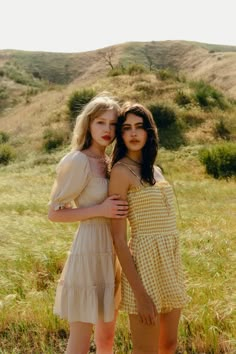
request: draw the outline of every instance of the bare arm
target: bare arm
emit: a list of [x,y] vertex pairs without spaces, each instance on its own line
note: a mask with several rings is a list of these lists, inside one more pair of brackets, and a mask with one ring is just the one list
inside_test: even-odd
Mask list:
[[48,212],[48,220],[55,222],[76,222],[85,220],[91,218],[96,217],[119,218],[126,218],[128,210],[127,202],[120,200],[120,195],[114,195],[107,198],[103,203],[96,205],[88,207],[80,208],[67,208],[55,210],[51,205]]
[[[112,230],[112,235],[115,249],[121,265],[122,269],[126,276],[134,293],[137,303],[138,310],[141,321],[147,324],[154,324],[156,317],[157,313],[154,305],[151,299],[148,295],[143,285],[140,277],[136,269],[134,262],[127,244],[127,224],[125,219],[113,219],[111,224]],[[126,200],[127,198],[127,193],[129,186],[129,174],[127,169],[120,165],[114,167],[111,173],[110,181],[109,186],[109,194],[111,195],[117,192],[121,197],[121,199]]]

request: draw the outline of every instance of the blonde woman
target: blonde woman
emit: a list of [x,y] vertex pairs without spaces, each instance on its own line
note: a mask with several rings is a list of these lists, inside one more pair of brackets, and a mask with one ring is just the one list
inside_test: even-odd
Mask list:
[[107,147],[115,139],[115,128],[119,111],[118,102],[108,95],[101,94],[90,101],[85,107],[77,119],[73,134],[72,149],[60,162],[57,167],[57,176],[52,189],[50,205],[48,216],[52,222],[81,222],[77,231],[57,287],[54,313],[69,321],[70,333],[66,354],[84,354],[89,351],[91,332],[95,324],[95,340],[98,354],[112,354],[116,314],[119,302],[118,285],[115,280],[116,274],[115,259],[110,229],[110,218],[120,219],[127,216],[127,202],[121,201],[118,195],[108,196],[108,184],[107,171],[108,157],[105,151]]

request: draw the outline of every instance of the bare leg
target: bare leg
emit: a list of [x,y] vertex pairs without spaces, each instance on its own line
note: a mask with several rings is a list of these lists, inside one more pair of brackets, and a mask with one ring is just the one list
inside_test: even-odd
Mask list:
[[181,309],[173,309],[171,312],[167,313],[160,314],[160,330],[159,349],[159,353],[162,354],[174,354],[176,350],[177,345],[177,341],[178,327],[180,317]]
[[111,322],[106,322],[106,323],[100,320],[96,325],[95,328],[95,333],[96,353],[99,354],[112,354],[113,352],[113,346],[115,331],[115,326],[117,314],[117,311],[116,311],[114,320]]
[[158,320],[156,325],[149,325],[143,324],[140,320],[138,315],[129,315],[131,333],[133,345],[133,354],[157,354],[158,352],[159,330],[159,317],[158,315]]
[[90,339],[92,331],[93,325],[89,323],[79,322],[74,322],[70,323],[70,334],[67,346],[66,353],[67,354],[87,354],[89,350],[90,344]]

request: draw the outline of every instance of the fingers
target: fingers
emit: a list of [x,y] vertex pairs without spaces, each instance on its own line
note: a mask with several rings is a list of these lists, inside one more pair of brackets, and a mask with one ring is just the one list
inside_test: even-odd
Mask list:
[[157,317],[155,316],[156,317],[152,316],[144,316],[140,318],[140,321],[144,324],[148,325],[148,326],[152,325],[156,325],[157,321]]
[[113,209],[115,216],[115,218],[122,218],[127,217],[128,213],[128,206],[127,202],[124,202],[120,201],[122,202],[113,204]]
[[120,195],[113,195],[107,198],[110,200],[114,200],[116,202],[113,202],[117,205],[128,205],[128,202],[124,200],[122,200],[120,199]]
[[155,325],[157,324],[158,314],[156,308],[154,304],[152,304],[152,310],[148,313],[139,313],[139,317],[141,322],[149,326],[150,325]]
[[128,210],[122,210],[116,209],[118,210],[114,210],[113,213],[113,217],[116,218],[126,218],[128,214]]
[[141,322],[146,325],[148,326],[151,325],[155,325],[156,322],[154,317],[151,315],[140,315],[139,317]]
[[111,200],[116,200],[120,199],[120,195],[116,194],[113,195],[109,197],[107,198]]

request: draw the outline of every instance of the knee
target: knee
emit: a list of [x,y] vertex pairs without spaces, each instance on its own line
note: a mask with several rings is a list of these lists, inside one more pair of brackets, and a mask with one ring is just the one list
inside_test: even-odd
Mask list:
[[105,333],[105,332],[100,335],[96,336],[95,341],[97,349],[100,351],[103,349],[104,350],[108,348],[112,348],[113,344],[114,337],[114,333],[110,332]]

